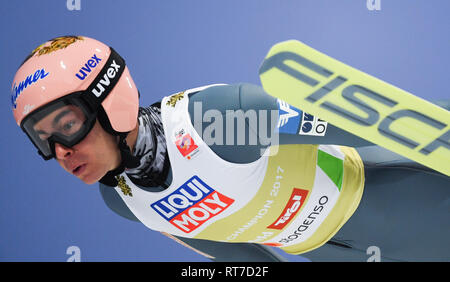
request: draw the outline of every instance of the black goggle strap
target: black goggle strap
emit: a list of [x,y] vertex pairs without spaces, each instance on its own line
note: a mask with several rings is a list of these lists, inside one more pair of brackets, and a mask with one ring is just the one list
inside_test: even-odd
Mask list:
[[109,57],[107,61],[103,67],[100,72],[94,80],[84,92],[83,97],[95,111],[112,90],[115,86],[119,80],[126,66],[125,61],[111,46],[110,48],[111,52]]

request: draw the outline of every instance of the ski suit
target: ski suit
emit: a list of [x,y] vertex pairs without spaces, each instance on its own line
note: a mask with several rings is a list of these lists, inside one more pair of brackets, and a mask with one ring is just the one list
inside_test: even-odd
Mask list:
[[[328,241],[317,248],[309,249],[301,255],[315,261],[366,261],[368,257],[367,250],[373,246],[380,250],[381,261],[432,261],[449,260],[450,214],[450,183],[448,177],[389,151],[336,127],[329,121],[324,135],[317,134],[312,135],[293,133],[288,130],[279,130],[279,146],[292,144],[331,145],[347,146],[355,149],[362,160],[364,179],[364,191],[357,207],[350,217]],[[195,117],[195,102],[202,102],[202,114],[210,110],[218,110],[225,116],[227,110],[254,110],[260,118],[267,118],[267,127],[262,135],[260,127],[246,129],[246,141],[254,137],[259,141],[254,144],[237,145],[237,141],[227,146],[226,130],[221,143],[208,146],[216,155],[227,162],[239,164],[249,164],[261,159],[261,152],[270,145],[261,138],[274,133],[280,126],[279,120],[274,121],[269,115],[265,117],[259,116],[261,110],[281,112],[280,101],[266,94],[261,87],[249,84],[234,84],[209,87],[189,94],[188,110],[192,124],[200,122]],[[180,240],[192,247],[214,257],[214,261],[280,261],[284,260],[271,247],[254,243],[231,243],[175,236]],[[120,215],[131,220],[140,221],[130,209],[116,190],[100,183],[100,191],[108,207]],[[138,187],[149,192],[163,191],[165,187]],[[213,121],[201,119],[199,128],[207,128]],[[165,184],[170,185],[173,175],[170,169]],[[444,102],[438,105],[448,108],[449,103]]]

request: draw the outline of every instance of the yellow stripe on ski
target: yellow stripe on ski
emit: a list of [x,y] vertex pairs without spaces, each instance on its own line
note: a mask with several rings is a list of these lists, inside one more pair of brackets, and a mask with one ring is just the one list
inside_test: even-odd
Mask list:
[[450,172],[450,113],[446,110],[405,91],[336,60],[298,41],[291,40],[277,44],[271,48],[262,65],[259,72],[262,85],[266,92],[306,112],[329,122],[351,133],[431,168],[449,176]]

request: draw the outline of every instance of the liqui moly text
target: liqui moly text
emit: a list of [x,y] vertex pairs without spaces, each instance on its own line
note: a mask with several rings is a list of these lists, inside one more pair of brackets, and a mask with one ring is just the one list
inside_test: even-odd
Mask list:
[[171,194],[151,204],[151,207],[160,215],[181,231],[189,233],[198,228],[202,225],[228,208],[234,201],[234,200],[216,191],[210,187],[197,176],[193,176]]

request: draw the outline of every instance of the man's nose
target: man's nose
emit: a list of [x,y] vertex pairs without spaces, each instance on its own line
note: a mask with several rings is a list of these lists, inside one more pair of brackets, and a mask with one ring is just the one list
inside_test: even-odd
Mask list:
[[73,149],[66,147],[58,143],[55,143],[55,154],[57,159],[62,159],[60,160],[66,159],[72,155],[73,153]]

